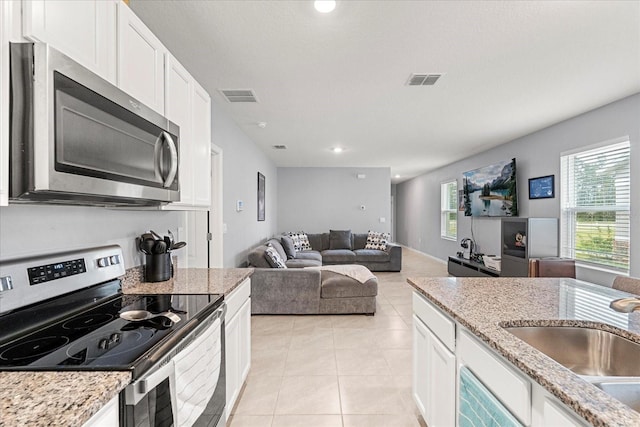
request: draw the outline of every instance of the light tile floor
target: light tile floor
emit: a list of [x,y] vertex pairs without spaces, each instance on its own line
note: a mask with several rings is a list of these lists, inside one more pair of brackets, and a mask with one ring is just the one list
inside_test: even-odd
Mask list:
[[447,276],[446,265],[412,250],[403,249],[403,267],[401,273],[375,273],[379,282],[376,316],[353,315],[295,316],[252,316],[252,365],[247,381],[229,420],[229,427],[416,427],[425,425],[416,408],[411,395],[412,356],[411,303],[412,288],[405,282],[408,276]]

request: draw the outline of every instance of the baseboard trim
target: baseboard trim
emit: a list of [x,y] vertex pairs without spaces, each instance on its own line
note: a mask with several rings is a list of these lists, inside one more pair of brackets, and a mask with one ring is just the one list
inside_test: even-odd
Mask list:
[[445,265],[447,264],[447,261],[436,257],[427,253],[425,253],[416,249],[402,244],[396,243],[394,243],[404,248],[405,249],[410,250],[417,253],[430,258],[435,261]]

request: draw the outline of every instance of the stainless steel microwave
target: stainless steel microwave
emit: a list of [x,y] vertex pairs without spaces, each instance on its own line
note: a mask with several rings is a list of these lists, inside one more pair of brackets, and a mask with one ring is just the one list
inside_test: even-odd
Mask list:
[[12,43],[10,49],[10,78],[11,84],[10,117],[10,198],[14,201],[44,201],[50,203],[114,206],[156,205],[179,200],[179,127],[167,119],[45,43]]

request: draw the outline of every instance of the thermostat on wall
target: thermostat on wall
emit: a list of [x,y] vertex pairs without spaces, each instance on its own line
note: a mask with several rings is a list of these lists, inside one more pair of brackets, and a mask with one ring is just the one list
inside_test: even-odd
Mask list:
[[241,200],[237,200],[236,205],[236,211],[238,212],[243,211],[244,207],[244,202]]

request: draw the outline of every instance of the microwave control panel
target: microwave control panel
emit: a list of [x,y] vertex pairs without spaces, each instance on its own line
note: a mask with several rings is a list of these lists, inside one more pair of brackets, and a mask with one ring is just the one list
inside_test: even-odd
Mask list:
[[86,272],[86,268],[84,258],[50,264],[28,268],[28,273],[30,285],[40,284],[45,282]]

